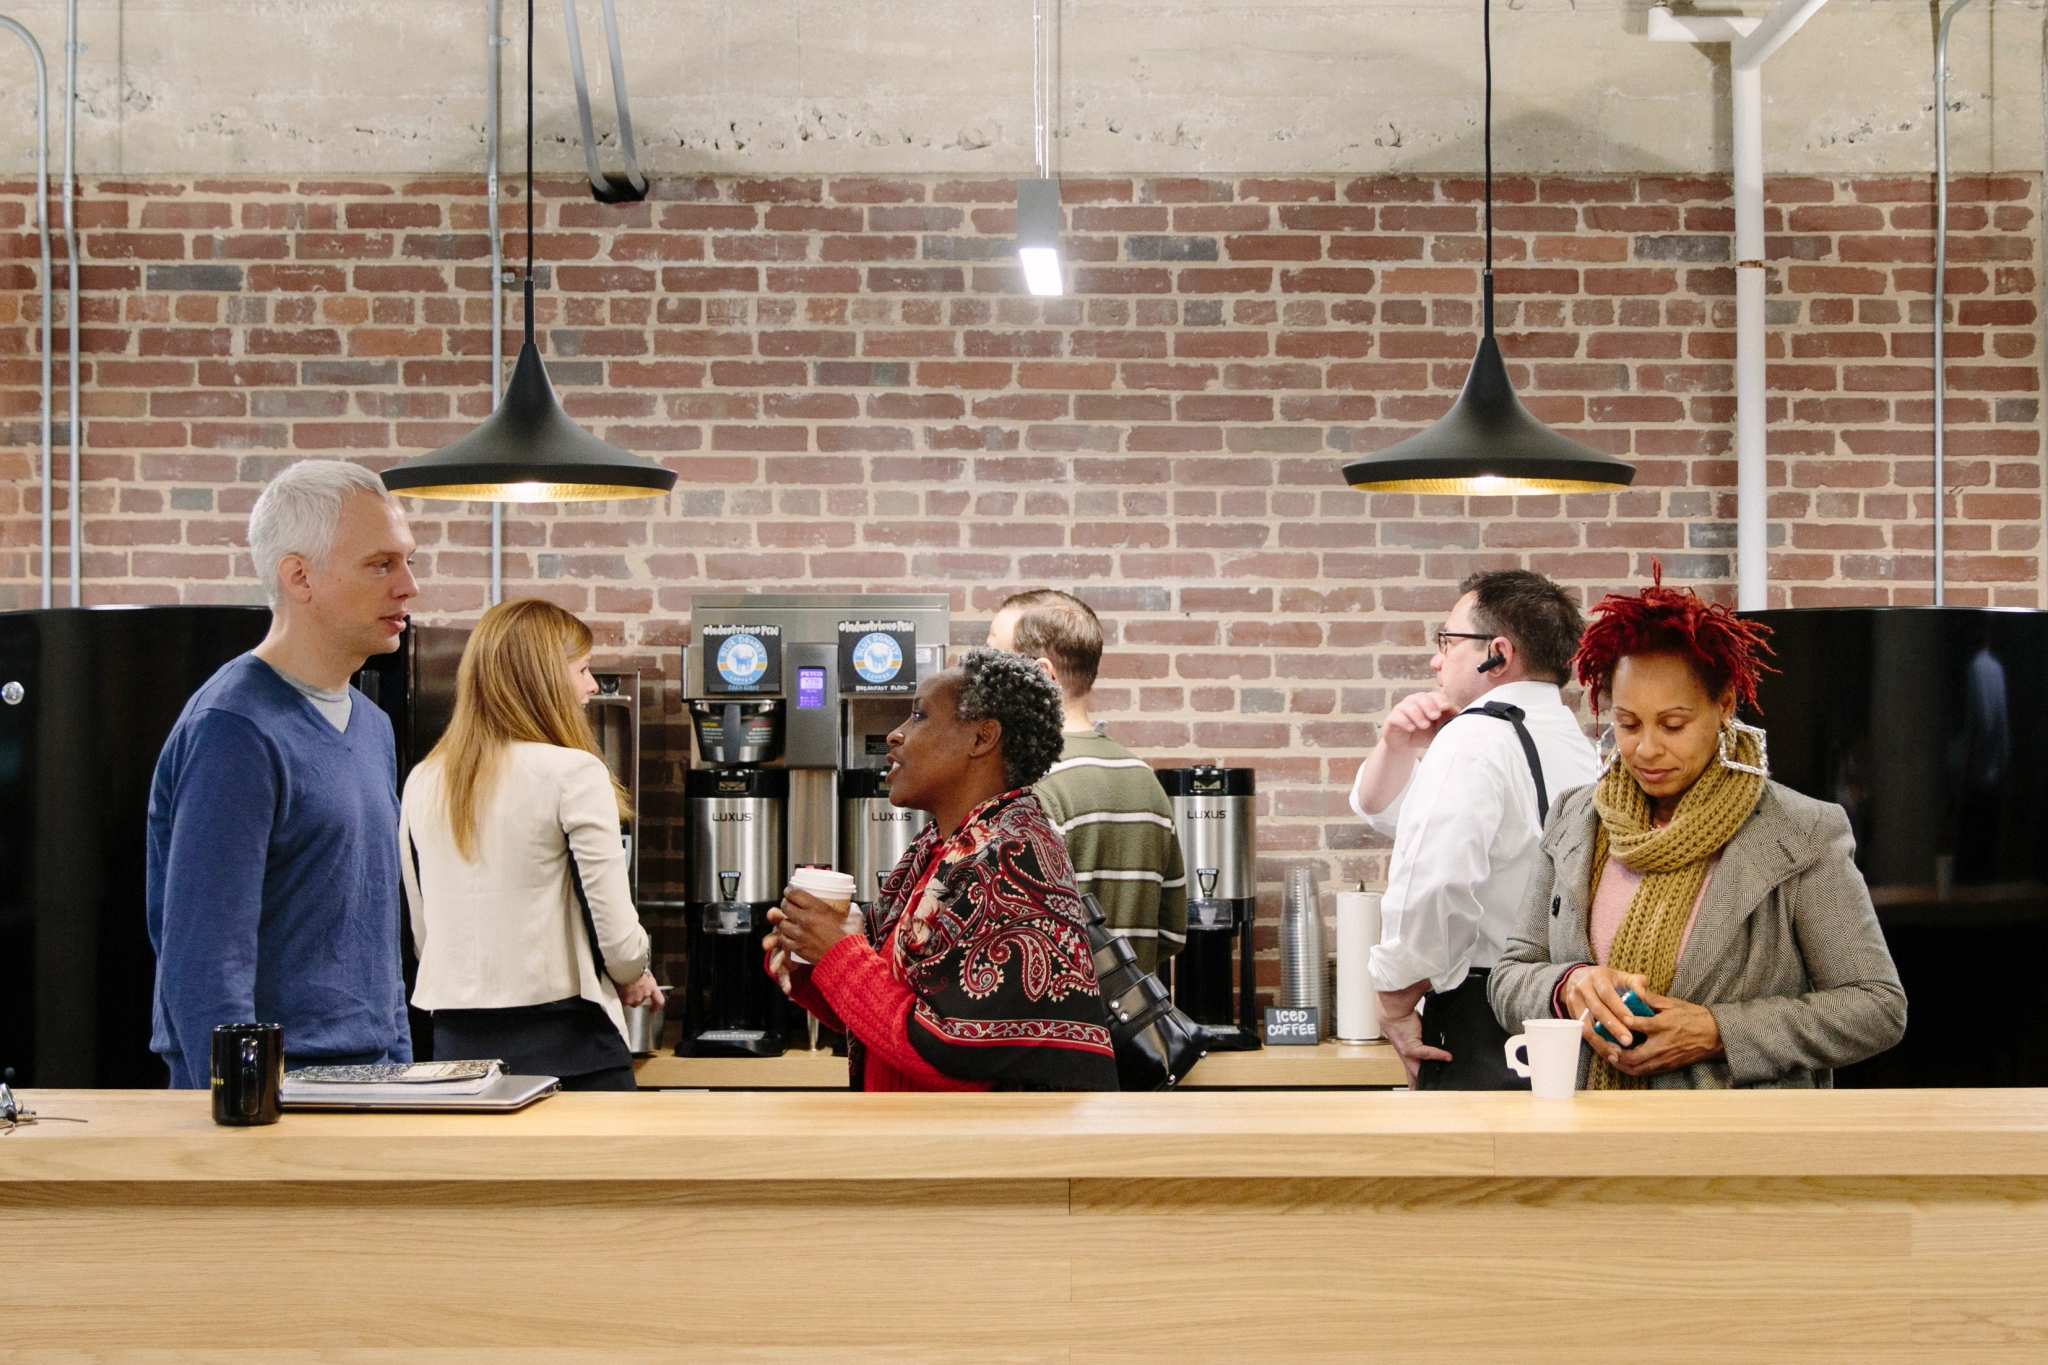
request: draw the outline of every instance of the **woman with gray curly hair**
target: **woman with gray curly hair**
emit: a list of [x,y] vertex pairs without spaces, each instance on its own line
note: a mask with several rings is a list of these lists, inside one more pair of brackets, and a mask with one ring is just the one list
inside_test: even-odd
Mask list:
[[976,647],[959,664],[920,683],[909,719],[887,738],[892,805],[929,810],[933,819],[881,887],[872,922],[793,888],[769,915],[773,930],[764,940],[768,969],[791,997],[825,1024],[847,1033],[853,1087],[864,1090],[1092,1090],[1117,1088],[1114,1055],[1068,854],[1030,789],[1061,752],[1063,715],[1058,687],[1028,657]]

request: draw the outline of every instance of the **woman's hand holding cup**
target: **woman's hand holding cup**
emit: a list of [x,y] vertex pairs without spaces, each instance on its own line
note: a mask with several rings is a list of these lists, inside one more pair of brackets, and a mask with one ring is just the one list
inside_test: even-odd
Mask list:
[[762,939],[762,946],[768,957],[768,969],[785,995],[789,995],[793,988],[790,967],[790,956],[778,932],[771,932]]
[[791,965],[808,965],[821,959],[840,939],[863,932],[864,918],[852,904],[853,878],[828,869],[798,868],[780,904],[767,913],[773,931],[768,951],[783,950]]

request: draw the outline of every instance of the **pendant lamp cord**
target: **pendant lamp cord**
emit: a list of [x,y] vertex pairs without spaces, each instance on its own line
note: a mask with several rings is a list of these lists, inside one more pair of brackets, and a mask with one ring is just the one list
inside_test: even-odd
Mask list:
[[1490,31],[1490,0],[1482,0],[1482,37],[1484,68],[1483,142],[1484,156],[1484,222],[1485,256],[1483,282],[1483,319],[1485,335],[1492,336],[1494,332],[1493,223],[1493,174],[1491,132],[1493,85]]
[[534,0],[528,0],[526,35],[526,266],[524,282],[524,340],[529,346],[535,343],[533,258],[534,254],[534,50]]

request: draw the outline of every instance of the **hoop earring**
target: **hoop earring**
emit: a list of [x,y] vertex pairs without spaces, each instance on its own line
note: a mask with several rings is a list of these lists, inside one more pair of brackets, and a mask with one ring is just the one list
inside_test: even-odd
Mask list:
[[[1767,734],[1764,730],[1731,718],[1725,722],[1719,733],[1718,748],[1719,759],[1723,766],[1733,771],[1759,776],[1768,779],[1770,775]],[[1759,756],[1758,765],[1748,765],[1739,761],[1739,737],[1749,736],[1755,740]]]
[[1619,757],[1618,743],[1615,738],[1613,726],[1609,724],[1602,727],[1596,741],[1596,752],[1600,762],[1600,771],[1604,774],[1615,765]]

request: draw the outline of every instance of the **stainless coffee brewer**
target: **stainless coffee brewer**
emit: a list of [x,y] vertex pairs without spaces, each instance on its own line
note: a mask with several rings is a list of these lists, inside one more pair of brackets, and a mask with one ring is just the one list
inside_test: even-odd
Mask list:
[[854,879],[856,903],[869,912],[879,896],[880,886],[930,820],[927,812],[891,805],[887,774],[870,769],[852,769],[841,774],[840,830],[842,835],[843,869]]
[[1168,796],[1188,878],[1187,942],[1172,964],[1173,992],[1178,1006],[1200,1026],[1208,1050],[1255,1050],[1261,1046],[1255,972],[1256,855],[1253,769],[1199,766],[1161,769],[1158,776]]
[[[696,764],[686,779],[687,875],[690,890],[689,1001],[707,1011],[726,999],[750,1003],[759,987],[773,994],[765,1010],[728,1010],[733,1017],[766,1018],[759,1027],[778,1041],[743,1039],[743,1048],[718,1035],[756,1028],[706,1024],[710,1034],[693,1042],[694,1015],[679,1051],[701,1055],[715,1049],[773,1056],[783,1035],[799,1039],[807,1032],[763,971],[759,942],[767,930],[765,918],[797,866],[831,867],[855,877],[857,903],[870,908],[880,884],[929,817],[890,806],[885,775],[888,734],[907,718],[917,681],[944,666],[950,599],[942,594],[705,594],[694,597],[683,663],[684,688],[696,744]],[[753,840],[745,867],[763,869],[759,878],[743,873],[730,893],[720,881],[737,855],[714,827],[722,815],[729,826],[774,824],[774,841]],[[738,924],[744,919],[753,926],[751,956],[732,956],[704,925]],[[721,784],[751,773],[746,791],[724,792]],[[743,797],[749,805],[729,808],[712,804],[726,795]]]

